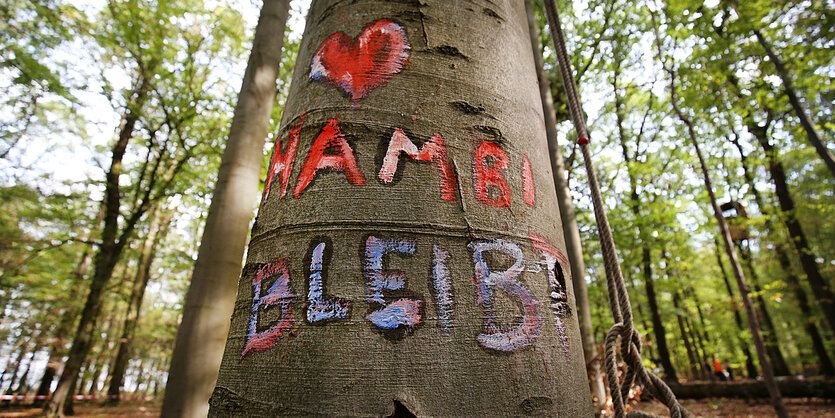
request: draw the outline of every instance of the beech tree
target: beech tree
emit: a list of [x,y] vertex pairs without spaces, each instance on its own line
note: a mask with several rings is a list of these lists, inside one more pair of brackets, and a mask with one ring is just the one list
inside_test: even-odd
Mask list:
[[572,197],[565,172],[565,164],[556,132],[556,115],[550,81],[545,72],[542,52],[539,41],[541,37],[534,10],[530,0],[525,0],[526,10],[540,93],[543,108],[545,127],[552,173],[556,191],[566,248],[567,257],[569,261],[580,330],[592,397],[597,407],[605,405],[606,393],[601,366],[602,362],[597,349],[592,328],[591,312],[586,284],[582,245]]
[[[71,401],[79,374],[91,351],[95,338],[96,323],[100,320],[108,285],[120,260],[138,225],[153,205],[168,194],[195,155],[212,152],[213,137],[220,131],[219,127],[200,129],[204,136],[199,141],[191,137],[202,123],[211,124],[218,120],[210,115],[216,99],[213,88],[211,67],[199,64],[237,52],[233,42],[238,38],[235,14],[217,17],[204,8],[201,1],[185,4],[138,4],[133,1],[111,0],[103,13],[106,17],[91,31],[104,49],[100,53],[121,58],[126,72],[131,78],[131,86],[124,91],[121,123],[110,146],[109,158],[104,171],[102,211],[102,225],[92,263],[92,272],[89,287],[64,368],[55,391],[44,408],[44,415],[58,416],[71,412]],[[132,168],[128,160],[131,149],[137,145],[145,151],[136,168],[136,175],[128,185],[122,177]],[[210,20],[216,22],[208,37],[198,29],[199,23]],[[160,24],[166,21],[177,21],[182,27]],[[175,20],[187,11],[191,11],[187,19]],[[143,38],[145,33],[153,33],[150,38]]]
[[218,381],[210,402],[210,415],[247,414],[387,415],[403,408],[417,415],[498,415],[531,414],[589,416],[590,399],[568,265],[562,237],[524,4],[516,1],[492,2],[476,8],[464,3],[441,1],[410,3],[370,1],[349,4],[325,0],[312,2],[262,201],[253,230]]
[[257,196],[257,181],[262,165],[262,153],[276,91],[285,24],[289,11],[289,0],[265,0],[254,36],[252,50],[242,84],[217,180],[190,286],[186,295],[184,312],[172,358],[162,411],[162,416],[204,416],[208,407],[207,402],[216,378],[228,323],[226,319],[232,310],[234,282],[232,278],[239,274],[246,240],[246,231]]

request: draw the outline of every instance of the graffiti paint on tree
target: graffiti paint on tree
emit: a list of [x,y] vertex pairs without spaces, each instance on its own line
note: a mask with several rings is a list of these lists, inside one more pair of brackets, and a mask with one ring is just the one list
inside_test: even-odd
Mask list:
[[535,189],[531,164],[527,155],[524,155],[523,160],[522,176],[523,194],[523,198],[527,205],[531,207],[535,207]]
[[[307,187],[320,170],[327,169],[344,172],[349,182],[356,185],[364,185],[366,182],[356,163],[353,151],[339,128],[338,122],[334,119],[328,119],[327,124],[312,145],[306,161],[303,166],[294,191],[294,197],[298,198],[303,190]],[[334,153],[325,153],[330,150]]]
[[454,305],[452,284],[449,270],[447,266],[447,261],[450,257],[450,253],[437,244],[433,246],[433,258],[432,281],[438,311],[439,323],[439,327],[446,330],[452,329],[454,320]]
[[386,20],[378,20],[365,27],[355,40],[341,32],[335,33],[322,42],[313,57],[311,65],[310,79],[331,84],[345,91],[351,98],[355,105],[373,89],[387,82],[394,74],[399,73],[408,60],[410,47],[404,28],[396,23]]
[[303,113],[289,134],[287,146],[283,154],[281,151],[281,141],[278,137],[275,144],[273,157],[264,189],[264,199],[266,200],[269,196],[272,184],[277,172],[280,185],[280,189],[279,198],[285,197],[290,175],[292,171],[297,151],[301,129],[305,116]]
[[[487,205],[497,207],[506,207],[510,206],[511,200],[511,194],[507,183],[501,170],[508,169],[508,157],[504,150],[496,143],[486,141],[482,139],[479,146],[475,150],[473,159],[474,179],[474,185],[477,199]],[[498,196],[491,196],[490,188],[498,192]],[[491,161],[487,161],[489,157]]]
[[306,317],[308,322],[313,323],[330,320],[350,318],[351,308],[352,302],[347,299],[335,297],[325,298],[325,282],[327,278],[327,265],[329,262],[329,254],[327,242],[319,242],[314,248],[311,254],[310,269],[308,289]]
[[456,192],[458,185],[458,180],[452,162],[448,156],[447,149],[442,136],[436,132],[419,150],[400,128],[395,128],[387,149],[378,177],[385,183],[391,183],[398,168],[400,154],[404,153],[416,161],[431,162],[438,166],[441,190],[441,198],[446,201],[453,201],[457,199]]
[[[293,334],[295,326],[295,322],[292,305],[296,297],[290,287],[288,265],[284,259],[280,258],[274,261],[258,267],[252,281],[253,289],[253,296],[245,346],[241,358],[251,352],[259,352],[269,349],[282,339]],[[264,331],[258,333],[258,319],[260,310],[275,307],[280,308],[280,315],[276,323]],[[264,282],[272,277],[276,279],[266,293],[262,295]]]
[[[400,128],[396,128],[387,143],[379,143],[386,150],[377,176],[385,185],[394,183],[400,167],[401,155],[405,154],[414,161],[434,164],[439,171],[440,198],[445,201],[456,201],[462,192],[454,162],[442,135],[437,132],[419,147]],[[350,183],[359,186],[365,185],[366,181],[357,163],[354,151],[342,132],[338,120],[332,118],[327,121],[311,145],[294,187],[293,196],[298,198],[321,171],[343,172]],[[481,139],[473,152],[473,185],[475,198],[486,206],[501,208],[511,206],[511,191],[505,178],[504,171],[509,168],[509,157],[499,144]],[[277,140],[272,161],[265,184],[264,200],[272,194],[277,182],[280,187],[279,200],[286,195],[299,144],[304,115],[302,113],[300,120],[290,132],[285,150],[281,151],[281,140]],[[532,168],[528,156],[523,155],[521,170],[524,202],[531,207],[535,207],[535,191]]]
[[529,237],[532,247],[536,253],[544,257],[547,271],[550,290],[551,307],[559,339],[564,353],[567,359],[569,358],[569,350],[567,332],[565,322],[562,320],[569,315],[571,311],[567,295],[565,277],[563,266],[567,266],[567,259],[564,253],[558,249],[544,238],[532,231],[529,231]]
[[413,327],[417,325],[421,322],[421,300],[403,299],[399,299],[387,305],[383,308],[372,312],[365,317],[376,326],[383,329],[389,330],[393,330],[404,326],[409,327]]
[[[541,320],[538,313],[537,301],[533,297],[530,292],[518,279],[524,269],[524,258],[522,250],[517,244],[499,239],[494,240],[477,240],[470,243],[469,247],[473,252],[476,284],[478,288],[477,301],[485,313],[483,331],[477,338],[478,342],[483,346],[487,348],[505,352],[516,351],[531,345],[538,336],[541,326]],[[494,292],[497,287],[521,303],[523,310],[523,318],[521,323],[509,331],[503,331],[496,318]],[[484,259],[484,252],[497,251],[509,256],[515,261],[512,266],[503,271],[492,271]]]
[[403,238],[381,239],[370,235],[366,240],[364,273],[368,288],[367,301],[371,304],[385,305],[365,316],[371,323],[380,328],[389,330],[400,328],[413,328],[421,323],[421,301],[410,298],[402,298],[394,302],[386,304],[384,297],[384,291],[392,291],[403,290],[406,282],[406,274],[401,270],[390,270],[385,267],[384,258],[387,253],[413,254],[416,246],[416,240],[412,238]]
[[[527,261],[519,244],[501,239],[471,241],[468,245],[473,257],[473,281],[476,287],[476,304],[483,311],[481,331],[476,338],[480,345],[489,349],[504,352],[518,351],[533,344],[540,334],[542,321],[538,312],[538,302],[520,278],[523,273],[539,274],[544,264],[552,311],[559,341],[567,358],[569,354],[568,339],[564,318],[570,315],[564,270],[568,266],[565,254],[539,234],[529,230],[530,247],[545,261]],[[424,304],[419,295],[406,289],[407,276],[404,271],[387,267],[387,257],[392,254],[414,255],[417,247],[417,238],[379,238],[370,234],[364,241],[362,271],[367,291],[365,297],[370,309],[364,318],[389,339],[400,340],[424,322]],[[242,357],[251,352],[259,352],[270,348],[287,336],[294,335],[296,324],[292,313],[296,297],[291,289],[288,263],[280,258],[270,263],[259,265],[252,281],[253,295],[245,345]],[[326,295],[326,286],[333,245],[327,236],[313,239],[304,263],[308,266],[308,287],[306,309],[307,324],[315,324],[350,318],[353,305],[350,299]],[[430,270],[430,292],[434,297],[438,315],[438,327],[447,332],[454,330],[455,306],[451,271],[448,266],[450,252],[437,244],[433,244]],[[502,292],[521,307],[522,319],[516,324],[499,323],[518,316],[515,312],[499,312],[497,290]],[[278,319],[265,331],[258,332],[259,315],[271,307],[280,308]],[[496,266],[501,259],[510,260],[507,268]],[[263,291],[268,279],[275,279],[268,291]]]

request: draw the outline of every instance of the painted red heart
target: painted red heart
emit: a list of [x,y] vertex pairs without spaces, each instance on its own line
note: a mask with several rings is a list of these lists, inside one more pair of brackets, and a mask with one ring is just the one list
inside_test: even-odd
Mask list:
[[355,104],[371,90],[385,83],[395,74],[399,72],[408,59],[409,44],[403,27],[396,23],[386,20],[379,20],[365,27],[355,40],[340,32],[333,34],[323,42],[313,56],[310,78],[318,81],[332,84],[350,95]]

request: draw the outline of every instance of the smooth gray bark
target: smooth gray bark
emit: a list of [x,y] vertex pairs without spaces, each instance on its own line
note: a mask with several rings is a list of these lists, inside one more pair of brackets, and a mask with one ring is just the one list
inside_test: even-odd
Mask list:
[[191,284],[186,296],[182,320],[177,336],[161,414],[165,417],[194,417],[205,416],[208,410],[208,401],[215,383],[229,325],[228,319],[234,305],[235,287],[241,268],[248,226],[257,199],[263,149],[275,96],[285,26],[289,11],[289,0],[265,0],[254,37],[252,50],[244,77],[206,224]]
[[[283,143],[298,131],[298,153],[289,178],[292,192],[282,198],[275,184],[260,208],[248,252],[217,387],[212,397],[210,415],[324,415],[387,416],[398,406],[419,416],[486,415],[590,416],[591,404],[571,283],[568,279],[559,216],[523,2],[508,0],[478,4],[433,0],[414,2],[313,0],[278,138]],[[344,44],[342,65],[360,61],[390,76],[359,95],[360,71],[328,83],[328,74],[339,74],[338,68],[316,66],[327,54],[314,55],[328,38]],[[358,37],[385,45],[371,57],[390,64],[390,50],[403,59],[397,71],[382,71],[354,41]],[[435,157],[417,165],[418,151],[435,149]],[[332,168],[309,173],[321,154]],[[385,174],[394,157],[398,158],[391,178]],[[526,161],[531,163],[525,188]]]
[[606,399],[606,391],[601,370],[601,363],[595,343],[586,281],[582,245],[569,185],[565,174],[566,170],[556,129],[556,117],[550,83],[545,74],[542,54],[539,42],[539,30],[530,0],[525,0],[526,11],[539,88],[543,109],[552,175],[556,190],[567,254],[570,263],[571,279],[574,289],[583,348],[592,396],[597,405],[602,406]]

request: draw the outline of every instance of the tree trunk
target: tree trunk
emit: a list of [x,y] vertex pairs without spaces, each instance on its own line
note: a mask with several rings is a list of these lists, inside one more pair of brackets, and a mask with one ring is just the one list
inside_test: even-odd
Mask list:
[[129,98],[129,104],[123,117],[123,122],[118,138],[111,150],[111,164],[106,174],[104,206],[104,221],[99,248],[94,260],[94,273],[90,283],[90,287],[71,348],[57,387],[51,398],[44,408],[44,414],[50,417],[61,416],[68,397],[73,397],[70,388],[77,379],[80,368],[89,353],[93,339],[93,332],[101,311],[104,291],[111,278],[116,264],[126,243],[125,239],[133,225],[127,224],[122,234],[123,239],[119,240],[120,191],[119,178],[122,173],[122,159],[140,116],[139,110],[147,99],[150,83],[146,78],[140,77],[134,92]]
[[707,379],[712,380],[715,378],[710,367],[708,367],[708,360],[715,357],[715,349],[713,349],[712,341],[708,332],[704,314],[701,308],[701,303],[697,295],[692,286],[687,286],[685,294],[687,298],[693,301],[697,311],[699,321],[700,329],[694,326],[693,327],[699,345],[701,349],[702,356],[700,368]]
[[[812,342],[812,347],[818,359],[821,374],[828,376],[835,376],[835,369],[824,344],[823,339],[817,325],[805,291],[802,287],[799,279],[792,269],[791,261],[784,243],[777,239],[775,243],[775,251],[779,263],[785,274],[785,281],[794,294],[802,314],[804,327]],[[765,220],[766,231],[770,235],[776,231],[771,210],[767,210],[764,202],[757,188],[747,165],[747,157],[736,135],[732,140],[739,153],[745,179]]]
[[[640,242],[642,270],[655,340],[658,346],[659,356],[666,378],[672,382],[677,382],[678,378],[676,371],[672,363],[667,343],[665,330],[658,305],[652,269],[651,251],[648,240],[649,231],[644,231],[639,225],[638,230]],[[641,218],[640,208],[641,206],[640,197],[637,190],[637,180],[631,166],[637,155],[630,154],[627,146],[625,130],[623,124],[622,101],[618,91],[618,77],[620,73],[620,61],[616,60],[614,74],[612,81],[615,101],[615,114],[619,140],[630,183],[630,201],[629,206],[637,225]]]
[[158,203],[150,216],[151,220],[147,234],[142,244],[136,273],[133,282],[126,315],[118,345],[117,354],[113,361],[113,367],[110,373],[110,380],[108,390],[108,403],[114,404],[119,402],[119,397],[129,359],[132,342],[140,315],[144,293],[151,276],[151,268],[154,260],[157,247],[166,234],[168,225],[174,213],[168,211],[163,215],[163,203]]
[[[741,315],[738,310],[736,298],[723,263],[721,257],[721,252],[718,240],[714,238],[716,259],[717,257],[717,263],[720,268],[723,280],[730,298],[731,303],[734,305],[733,310],[735,322],[740,333],[744,331],[743,321]],[[741,348],[746,359],[746,370],[748,378],[752,379],[756,379],[758,375],[758,372],[754,364],[752,356],[748,347],[748,342],[743,339],[742,335],[738,333],[738,343]]]
[[[689,123],[685,122],[688,126],[688,130],[699,160],[706,187],[724,242],[726,251],[740,291],[741,297],[747,313],[749,326],[768,390],[777,415],[782,418],[789,417],[781,398],[779,390],[775,383],[773,370],[766,356],[765,349],[760,330],[759,322],[750,299],[743,271],[733,248],[729,230],[715,197],[707,168],[692,127]],[[680,118],[684,120],[680,111],[676,111]]]
[[569,186],[565,173],[565,166],[556,129],[556,118],[550,82],[545,73],[541,48],[539,42],[539,29],[530,0],[525,1],[529,32],[537,74],[540,96],[543,108],[546,135],[548,143],[551,170],[556,191],[566,248],[577,309],[583,348],[593,401],[599,406],[603,405],[606,399],[606,390],[601,369],[601,360],[597,350],[592,327],[591,311],[589,303],[581,239]]
[[28,381],[28,377],[31,370],[32,363],[37,352],[41,350],[42,346],[40,342],[36,342],[35,348],[31,351],[31,354],[23,373],[17,381],[17,384],[12,394],[24,395],[28,389],[29,386]]
[[[12,393],[19,372],[25,356],[28,351],[29,342],[31,339],[31,337],[26,337],[26,342],[20,346],[20,350],[12,368],[9,381],[8,386],[5,390],[6,393]],[[9,370],[8,364],[6,370]],[[4,374],[8,374],[5,372],[4,370]]]
[[276,84],[284,38],[284,30],[289,11],[289,0],[265,0],[254,36],[252,50],[243,80],[206,223],[199,253],[185,301],[182,321],[178,331],[161,413],[163,417],[205,416],[208,409],[208,400],[215,384],[234,302],[236,279],[240,274],[248,227],[257,196],[258,180],[260,176],[264,143],[277,88]]
[[813,293],[823,312],[831,331],[835,334],[835,295],[827,282],[823,277],[815,260],[816,256],[809,245],[802,227],[795,213],[795,204],[789,190],[785,171],[780,160],[778,151],[769,141],[766,129],[753,123],[748,123],[748,130],[758,141],[767,156],[767,166],[773,182],[781,211],[781,216],[785,223],[801,264],[810,284]]
[[666,338],[666,333],[660,313],[657,301],[654,279],[652,277],[650,253],[648,248],[642,248],[642,255],[645,286],[648,307],[649,307],[653,331],[658,349],[658,354],[667,380],[673,382],[678,382],[678,377],[672,363]]
[[[276,146],[276,158],[285,168],[263,201],[254,228],[217,385],[210,401],[210,415],[389,415],[395,410],[420,416],[471,415],[591,416],[591,402],[571,286],[567,286],[567,264],[547,150],[547,142],[523,2],[506,0],[475,9],[468,3],[439,0],[412,2],[314,0],[311,7],[278,138],[296,144],[286,151]],[[284,183],[298,172],[292,196],[283,196]],[[294,166],[296,146],[303,151]]]
[[700,376],[699,369],[700,362],[698,358],[695,354],[691,343],[691,339],[686,329],[680,304],[680,297],[678,291],[673,292],[673,305],[676,310],[675,314],[682,341],[684,345],[690,366],[690,376],[691,380],[695,380]]
[[[66,352],[66,343],[72,328],[76,313],[72,309],[66,308],[61,314],[54,336],[55,342],[53,342],[49,349],[49,358],[36,394],[38,396],[45,396],[49,395],[53,379],[62,366],[63,358]],[[83,253],[79,263],[73,273],[74,279],[76,284],[80,285],[86,276],[93,258],[92,251],[88,250]],[[69,292],[68,297],[72,300],[78,297],[78,286],[73,286]],[[46,403],[42,400],[36,400],[32,406],[39,407]]]
[[781,80],[789,101],[805,132],[809,141],[821,158],[833,176],[835,176],[835,158],[832,153],[823,141],[815,126],[815,124],[799,99],[793,84],[791,75],[782,60],[770,44],[763,35],[760,30],[754,30],[754,33],[760,44],[764,49],[770,60],[775,66],[777,73]]
[[759,324],[753,305],[750,298],[743,270],[734,249],[729,229],[717,202],[706,163],[693,127],[692,121],[683,113],[677,102],[676,81],[676,70],[667,68],[664,55],[661,50],[661,39],[656,25],[655,28],[658,57],[663,69],[668,75],[670,79],[670,99],[673,109],[680,121],[686,125],[688,134],[697,156],[705,185],[714,215],[717,220],[727,254],[747,313],[749,326],[766,383],[775,411],[780,418],[788,418],[787,411],[782,401],[779,390],[775,382],[772,367],[766,355]]
[[141,385],[143,381],[144,371],[143,367],[144,363],[144,358],[140,359],[140,363],[139,364],[136,368],[136,377],[135,381],[136,381],[134,388],[133,393],[136,394],[139,392],[140,385]]
[[699,362],[696,368],[699,377],[704,380],[710,380],[711,375],[705,367],[703,366],[707,364],[708,359],[704,342],[700,333],[693,321],[688,317],[685,318],[685,323],[693,339],[695,351]]
[[750,274],[750,281],[754,290],[754,298],[756,302],[763,327],[762,330],[767,353],[774,367],[774,372],[776,376],[786,376],[791,374],[779,345],[780,339],[775,326],[764,299],[762,295],[764,293],[759,283],[759,278],[754,268],[750,252],[745,249],[740,242],[736,242],[736,248],[738,249],[743,261],[746,265]]

